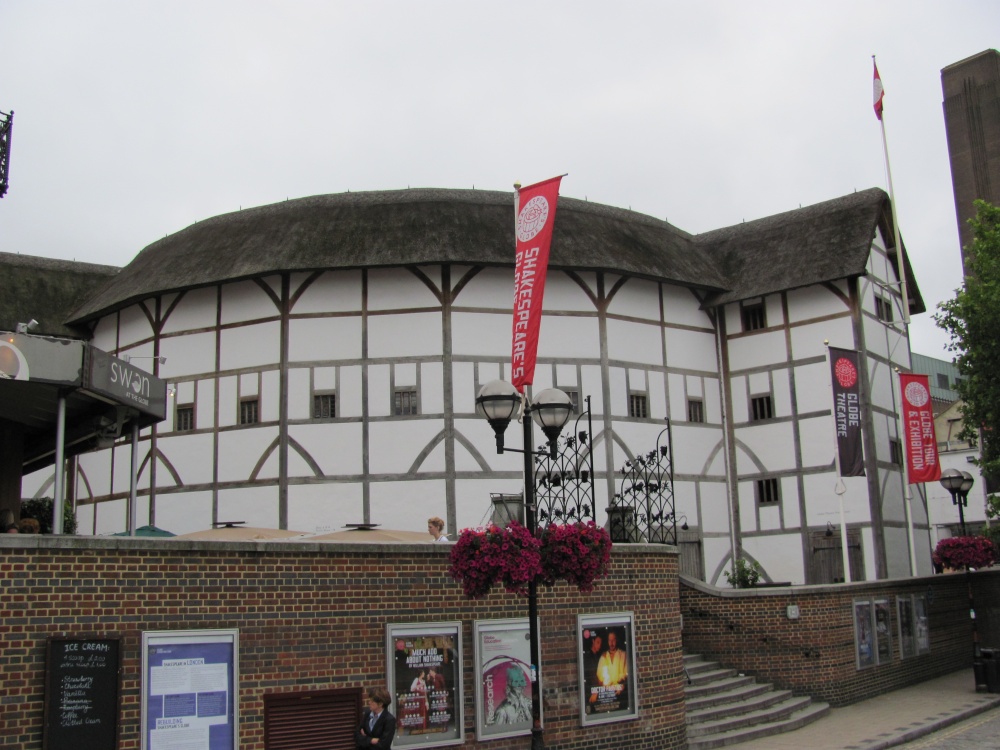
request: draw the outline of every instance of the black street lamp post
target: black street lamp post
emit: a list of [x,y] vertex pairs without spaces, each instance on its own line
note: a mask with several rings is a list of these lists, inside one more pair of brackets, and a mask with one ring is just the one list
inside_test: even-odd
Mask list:
[[953,504],[958,506],[961,530],[962,536],[967,536],[964,515],[964,508],[967,504],[968,495],[974,483],[974,479],[970,473],[953,469],[942,470],[940,481],[941,485],[951,494]]
[[[546,389],[537,394],[529,407],[524,408],[524,399],[514,386],[502,380],[494,380],[482,387],[476,400],[477,413],[488,420],[496,435],[497,453],[519,452],[524,454],[524,500],[526,529],[534,536],[536,529],[536,504],[533,479],[533,457],[540,454],[534,452],[531,425],[528,415],[541,427],[548,440],[549,456],[556,457],[557,439],[563,427],[569,419],[572,409],[572,402],[568,395],[557,389]],[[538,666],[540,662],[537,601],[537,582],[533,579],[528,584],[528,615],[532,692],[532,713],[531,750],[545,750],[541,720],[541,681]],[[508,448],[504,446],[504,432],[520,406],[524,409],[519,418],[523,427],[523,449]]]

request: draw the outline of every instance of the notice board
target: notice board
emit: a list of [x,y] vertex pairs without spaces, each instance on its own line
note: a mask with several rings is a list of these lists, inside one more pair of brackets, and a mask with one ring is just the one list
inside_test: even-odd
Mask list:
[[115,750],[118,746],[120,679],[120,638],[72,638],[52,637],[47,642],[43,748],[50,750],[69,748],[76,750]]

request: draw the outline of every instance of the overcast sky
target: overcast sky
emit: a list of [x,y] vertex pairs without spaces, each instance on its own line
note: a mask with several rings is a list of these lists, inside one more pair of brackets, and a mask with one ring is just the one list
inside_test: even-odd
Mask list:
[[[246,207],[317,194],[422,187],[497,189],[565,173],[561,194],[652,214],[694,234],[875,187],[888,189],[880,130],[872,109],[872,54],[876,54],[885,90],[885,119],[900,226],[928,309],[952,295],[962,275],[942,111],[940,68],[998,45],[1000,11],[998,0],[931,2],[569,2],[303,2],[137,0],[99,1],[0,0],[0,111],[15,111],[9,194],[0,201],[0,251],[123,266],[154,240],[202,219]],[[913,349],[943,357],[947,338],[926,314],[913,319]]]

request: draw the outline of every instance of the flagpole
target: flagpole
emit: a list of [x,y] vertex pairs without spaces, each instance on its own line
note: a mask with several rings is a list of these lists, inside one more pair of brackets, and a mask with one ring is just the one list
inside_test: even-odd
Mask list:
[[[834,491],[838,498],[840,523],[841,539],[842,562],[844,574],[844,583],[852,582],[849,559],[848,548],[846,520],[844,507],[843,496],[846,492],[846,488],[841,471],[839,446],[837,436],[837,423],[836,414],[832,413],[832,422],[834,437],[835,471],[836,480]],[[828,340],[824,340],[824,344],[827,348],[827,369],[828,373],[832,372],[832,366]],[[831,393],[833,390],[833,384],[831,379]],[[831,399],[831,403],[835,403],[835,399]]]
[[[884,119],[884,109],[880,109],[877,113],[880,125],[890,200],[890,207],[894,233],[894,238],[899,266],[900,284],[903,306],[903,314],[904,334],[908,336],[908,326],[910,321],[906,266],[904,250],[901,242],[893,186]],[[875,65],[875,55],[872,55],[873,65]],[[875,73],[878,76],[876,64]],[[880,76],[878,80],[881,87]]]
[[[890,201],[890,208],[898,260],[903,311],[903,335],[907,342],[908,360],[910,355],[908,330],[910,319],[905,253],[902,245],[896,208],[884,117],[884,109],[879,101],[879,106],[876,111],[880,126]],[[904,510],[906,515],[910,552],[911,576],[916,576],[915,542],[912,521],[912,491],[906,475],[909,452],[904,444],[903,447],[904,464],[901,468],[904,493]],[[897,413],[901,445],[906,443],[903,427],[902,404]],[[877,69],[876,56],[872,55],[874,73],[879,85],[879,99],[881,99],[882,89],[881,80]],[[895,394],[893,394],[894,405],[895,407]]]

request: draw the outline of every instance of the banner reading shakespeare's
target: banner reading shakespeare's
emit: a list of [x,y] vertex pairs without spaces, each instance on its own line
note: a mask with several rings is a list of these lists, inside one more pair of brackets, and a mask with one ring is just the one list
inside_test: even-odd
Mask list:
[[902,421],[904,428],[909,484],[937,481],[941,476],[941,469],[938,455],[933,413],[927,375],[915,374],[900,374],[900,384],[902,396]]
[[403,747],[461,744],[463,738],[460,623],[440,623],[436,624],[387,625],[389,687],[395,706],[397,729],[394,746]]
[[829,353],[837,443],[841,476],[865,476],[862,446],[859,358],[857,351],[829,347]]
[[523,394],[525,386],[533,383],[544,290],[561,176],[523,188],[518,191],[518,212],[516,222],[516,256],[512,338],[512,384]]

